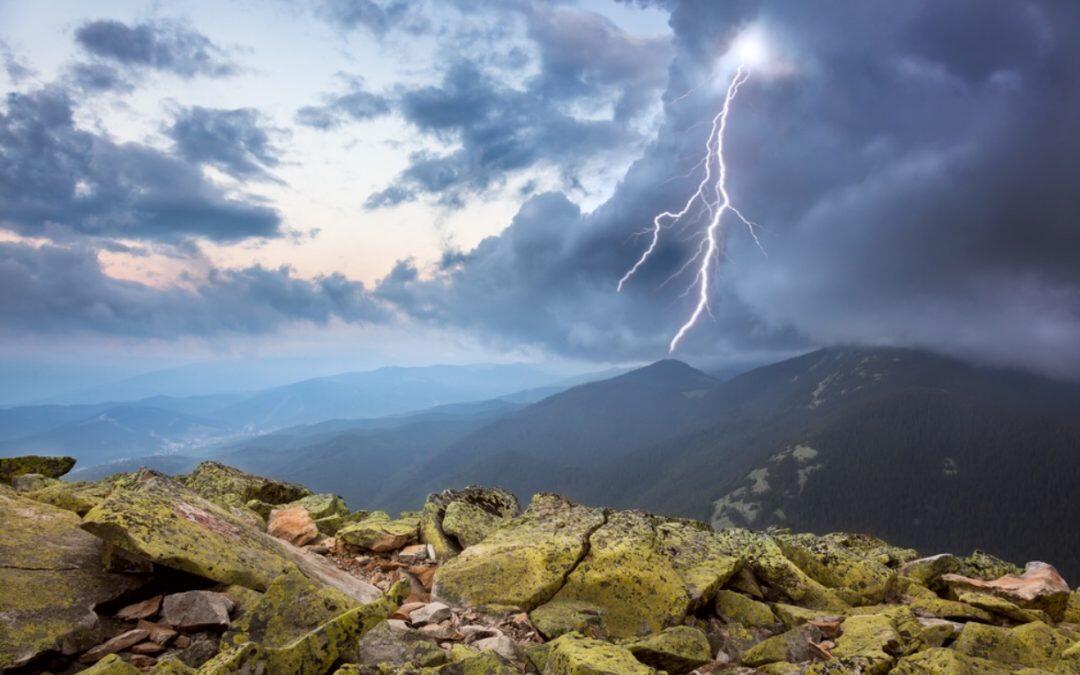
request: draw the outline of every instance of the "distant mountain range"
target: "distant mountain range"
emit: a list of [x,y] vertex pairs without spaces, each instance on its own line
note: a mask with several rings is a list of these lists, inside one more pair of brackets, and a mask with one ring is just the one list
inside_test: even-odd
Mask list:
[[[1080,527],[1073,516],[1080,497],[1080,385],[1013,371],[978,366],[916,350],[840,348],[815,352],[722,380],[673,359],[576,387],[570,382],[509,391],[540,377],[526,370],[506,370],[482,384],[454,384],[484,371],[388,369],[372,374],[318,379],[265,391],[241,400],[191,402],[156,398],[155,426],[144,427],[108,408],[64,409],[65,423],[42,432],[43,411],[26,409],[22,425],[37,429],[27,439],[86,444],[113,428],[125,452],[162,426],[204,439],[228,418],[231,431],[313,420],[265,434],[241,434],[216,443],[175,444],[169,454],[89,468],[85,461],[71,476],[91,477],[144,464],[181,472],[208,455],[253,472],[297,481],[344,496],[354,508],[416,509],[429,491],[468,484],[499,485],[525,498],[538,491],[560,492],[588,504],[638,508],[710,520],[717,526],[788,527],[798,531],[863,531],[920,549],[962,552],[979,545],[1018,562],[1042,554],[1080,579]],[[0,410],[0,432],[9,433],[14,423]],[[362,420],[343,413],[376,410]],[[5,449],[21,451],[27,446],[0,441]]]

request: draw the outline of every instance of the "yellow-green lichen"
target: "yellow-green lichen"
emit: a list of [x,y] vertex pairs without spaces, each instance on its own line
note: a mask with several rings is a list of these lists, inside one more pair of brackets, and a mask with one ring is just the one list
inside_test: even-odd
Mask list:
[[655,675],[655,670],[637,661],[631,653],[623,648],[604,641],[588,638],[575,634],[565,634],[552,642],[544,670],[545,675]]
[[952,646],[957,651],[967,655],[986,659],[999,663],[1012,666],[1044,667],[1056,665],[1064,651],[1071,646],[1071,640],[1041,621],[1010,628],[973,623],[966,624]]

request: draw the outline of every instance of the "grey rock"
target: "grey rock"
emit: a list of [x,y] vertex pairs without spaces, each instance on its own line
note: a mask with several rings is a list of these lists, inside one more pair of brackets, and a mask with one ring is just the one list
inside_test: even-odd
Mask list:
[[182,631],[192,631],[208,628],[227,628],[230,621],[229,615],[235,605],[232,599],[225,594],[208,591],[189,591],[165,596],[162,607],[162,617],[164,622]]

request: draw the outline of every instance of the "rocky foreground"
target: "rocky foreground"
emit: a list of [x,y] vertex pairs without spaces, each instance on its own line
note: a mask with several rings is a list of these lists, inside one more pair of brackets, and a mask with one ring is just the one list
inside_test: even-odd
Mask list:
[[699,522],[577,505],[553,494],[536,494],[524,512],[508,491],[475,487],[432,494],[420,513],[351,512],[340,498],[208,462],[175,479],[146,470],[89,483],[61,482],[73,459],[27,457],[0,461],[0,671],[67,673],[323,673],[384,675],[738,673],[1080,673],[1080,591],[1072,591],[1051,565],[1034,561],[1022,569],[983,553],[925,557],[865,535],[813,535],[712,528]]

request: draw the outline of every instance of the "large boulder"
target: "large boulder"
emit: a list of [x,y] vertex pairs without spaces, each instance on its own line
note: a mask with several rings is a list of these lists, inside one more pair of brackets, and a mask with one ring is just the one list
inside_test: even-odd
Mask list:
[[480,542],[493,530],[507,520],[517,515],[519,511],[518,501],[513,494],[500,488],[488,488],[476,486],[470,486],[460,490],[447,490],[429,495],[422,510],[420,526],[421,541],[432,546],[439,561],[445,560],[458,554],[462,549]]
[[294,506],[285,508],[272,510],[268,518],[267,533],[274,537],[288,542],[296,546],[302,546],[316,540],[320,534],[318,528],[310,514],[306,509],[300,506]]
[[1012,667],[1052,667],[1061,661],[1063,653],[1073,644],[1069,638],[1041,621],[1010,628],[974,623],[967,623],[952,646],[956,651],[969,656],[981,658]]
[[11,485],[13,477],[28,474],[37,474],[50,478],[58,478],[69,472],[74,466],[76,462],[75,458],[64,456],[47,456],[27,455],[18,457],[0,458],[0,483]]
[[307,488],[297,485],[245,473],[237,469],[212,461],[206,461],[199,464],[190,474],[178,477],[177,480],[201,496],[219,504],[230,507],[245,507],[249,501],[256,500],[272,505],[280,505],[296,501],[311,494]]
[[892,671],[892,675],[923,675],[929,673],[940,675],[1007,675],[1012,669],[985,659],[968,656],[954,650],[939,647],[928,649],[900,659]]
[[1021,607],[1045,611],[1056,622],[1062,618],[1069,600],[1070,588],[1053,566],[1043,562],[1029,562],[1022,574],[1008,574],[989,581],[957,574],[945,574],[940,579],[956,593],[968,589],[986,592],[999,596]]
[[652,668],[636,660],[631,652],[624,648],[607,642],[571,633],[562,636],[552,642],[547,652],[543,675],[653,675],[657,672]]
[[711,661],[712,653],[708,638],[702,630],[688,626],[675,626],[658,633],[626,642],[622,644],[640,662],[661,671],[676,675],[687,673]]
[[368,602],[380,596],[378,589],[335,567],[318,556],[308,554],[257,529],[244,519],[202,497],[183,485],[155,472],[143,470],[126,481],[118,483],[108,498],[89,512],[83,520],[81,527],[120,549],[158,564],[194,574],[225,584],[237,584],[261,591],[266,590],[275,579],[296,565],[309,578],[334,587],[360,602]]
[[491,533],[481,542],[441,565],[435,578],[433,595],[452,604],[512,606],[528,611],[548,600],[558,591],[566,577],[583,557],[590,534],[604,523],[602,510],[576,505],[557,495],[540,494],[534,496],[526,512]]
[[342,526],[336,534],[338,540],[363,549],[381,553],[398,550],[417,541],[419,528],[419,516],[404,514],[396,519],[392,519],[385,512],[375,511],[360,521]]
[[103,543],[79,528],[79,519],[74,513],[30,500],[8,491],[0,491],[0,519],[3,534],[0,538],[0,670],[28,663],[39,653],[53,650],[73,655],[99,641],[98,619],[93,609],[97,604],[108,601],[144,584],[143,577],[108,573],[101,566]]
[[25,495],[29,498],[71,511],[81,516],[105,499],[111,491],[115,481],[124,478],[121,476],[108,478],[95,482],[78,482],[57,481],[30,492]]
[[[877,548],[867,548],[865,539],[835,533],[818,537],[811,534],[778,534],[774,536],[785,556],[811,578],[827,587],[849,604],[858,605],[871,605],[883,602],[887,589],[896,573],[881,562],[882,555]],[[860,546],[850,546],[852,541]]]
[[417,631],[392,627],[390,623],[383,622],[365,634],[359,641],[357,657],[359,663],[366,666],[401,666],[410,665],[418,667],[428,667],[442,665],[447,659],[446,654],[434,641]]

